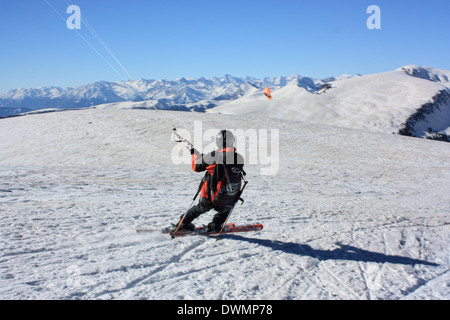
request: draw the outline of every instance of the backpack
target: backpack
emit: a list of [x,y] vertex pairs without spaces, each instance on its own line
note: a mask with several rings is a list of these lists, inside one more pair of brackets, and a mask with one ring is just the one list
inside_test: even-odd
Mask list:
[[240,197],[244,188],[242,188],[242,182],[244,179],[244,187],[248,183],[245,179],[246,172],[243,169],[243,160],[242,156],[236,153],[233,153],[234,157],[233,161],[227,161],[227,157],[223,157],[224,153],[223,152],[221,157],[219,156],[216,163],[215,171],[218,171],[214,173],[223,178],[218,182],[213,191],[212,201],[216,207],[233,207],[238,200],[244,201]]

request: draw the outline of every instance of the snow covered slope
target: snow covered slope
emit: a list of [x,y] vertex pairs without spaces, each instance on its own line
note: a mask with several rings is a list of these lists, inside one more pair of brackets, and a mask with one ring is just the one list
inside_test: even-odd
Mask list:
[[[394,135],[261,117],[137,110],[110,110],[96,109],[24,116],[0,120],[0,231],[0,299],[450,299],[450,198],[450,144]],[[261,165],[245,165],[250,183],[244,194],[246,202],[235,210],[231,219],[235,224],[261,222],[265,229],[258,233],[224,236],[220,242],[204,237],[194,237],[172,240],[158,233],[142,236],[135,233],[137,227],[161,228],[176,220],[189,204],[202,175],[192,172],[188,164],[174,165],[170,159],[175,146],[170,140],[172,125],[194,131],[194,121],[202,121],[203,129],[278,129],[280,134],[279,154],[280,168],[276,175],[260,175]],[[207,223],[212,215],[208,213],[197,220],[198,224]]]
[[[228,75],[218,78],[204,79],[183,78],[172,81],[166,80],[145,80],[110,82],[103,81],[74,88],[51,88],[17,89],[4,94],[0,99],[0,117],[7,117],[26,113],[85,108],[96,106],[103,108],[131,108],[188,111],[194,111],[258,116],[263,113],[270,118],[306,121],[316,123],[388,133],[397,133],[418,137],[435,137],[440,133],[450,134],[450,71],[414,65],[407,65],[394,71],[355,77],[346,75],[336,78],[332,77],[322,80],[296,75],[281,77],[258,79],[250,77],[240,78]],[[269,102],[261,92],[267,86],[272,90],[274,99]]]
[[406,124],[423,106],[428,104],[427,112],[422,114],[420,121],[415,121],[407,128],[410,135],[424,137],[427,131],[437,132],[447,130],[450,126],[450,71],[410,65],[394,71],[328,82],[331,88],[324,90],[320,94],[312,93],[291,83],[284,87],[273,91],[273,100],[268,100],[262,95],[256,99],[246,96],[210,110],[207,112],[246,115],[256,115],[263,114],[274,118],[292,120],[298,120],[344,127],[368,130],[374,132],[396,133],[405,128]]

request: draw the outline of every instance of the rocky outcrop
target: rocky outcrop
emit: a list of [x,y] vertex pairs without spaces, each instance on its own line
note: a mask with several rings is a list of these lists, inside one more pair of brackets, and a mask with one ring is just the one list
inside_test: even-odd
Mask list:
[[399,134],[407,136],[411,136],[431,139],[436,140],[447,141],[448,143],[449,137],[443,130],[447,129],[450,122],[450,90],[446,89],[442,90],[428,102],[426,103],[407,119],[404,125],[404,127],[399,130]]

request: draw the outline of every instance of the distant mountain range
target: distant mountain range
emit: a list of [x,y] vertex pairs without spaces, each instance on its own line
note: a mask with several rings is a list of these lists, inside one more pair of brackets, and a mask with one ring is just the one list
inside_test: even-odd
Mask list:
[[137,102],[144,101],[151,101],[151,105],[155,105],[159,110],[166,110],[203,111],[209,108],[219,105],[224,101],[228,101],[238,99],[254,89],[262,89],[267,86],[274,90],[279,89],[290,83],[294,83],[310,92],[316,92],[321,89],[324,83],[335,81],[333,77],[321,80],[295,75],[284,77],[258,79],[250,77],[242,78],[225,75],[224,77],[207,79],[203,78],[196,79],[190,78],[183,78],[175,80],[148,80],[142,79],[130,81],[108,82],[102,81],[74,88],[44,87],[25,89],[21,88],[9,91],[0,98],[0,116],[11,116],[26,112],[43,109],[63,109],[86,108],[102,104],[129,101]]
[[[360,76],[343,75],[336,78],[317,79],[296,75],[260,79],[249,77],[241,78],[228,75],[218,78],[204,79],[183,78],[175,80],[140,80],[112,82],[102,81],[74,88],[60,88],[56,87],[12,90],[0,97],[0,117],[10,117],[24,114],[83,108],[148,109],[206,112],[251,115],[310,122],[378,132],[395,133],[412,136],[445,140],[449,140],[450,132],[450,71],[414,65],[407,65],[396,70],[375,74]],[[268,100],[261,91],[267,86],[272,90],[273,100]]]

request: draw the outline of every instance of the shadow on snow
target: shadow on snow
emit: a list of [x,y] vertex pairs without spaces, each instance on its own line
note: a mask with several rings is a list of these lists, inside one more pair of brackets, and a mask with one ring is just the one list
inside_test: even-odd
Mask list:
[[339,247],[332,250],[313,249],[310,245],[288,242],[276,241],[264,239],[247,238],[239,235],[226,235],[226,238],[234,240],[244,241],[256,244],[270,248],[270,249],[296,255],[313,257],[319,260],[342,260],[366,262],[385,263],[408,265],[416,265],[418,264],[432,266],[439,266],[439,264],[407,257],[392,255],[388,255],[358,248],[353,246],[336,243]]

